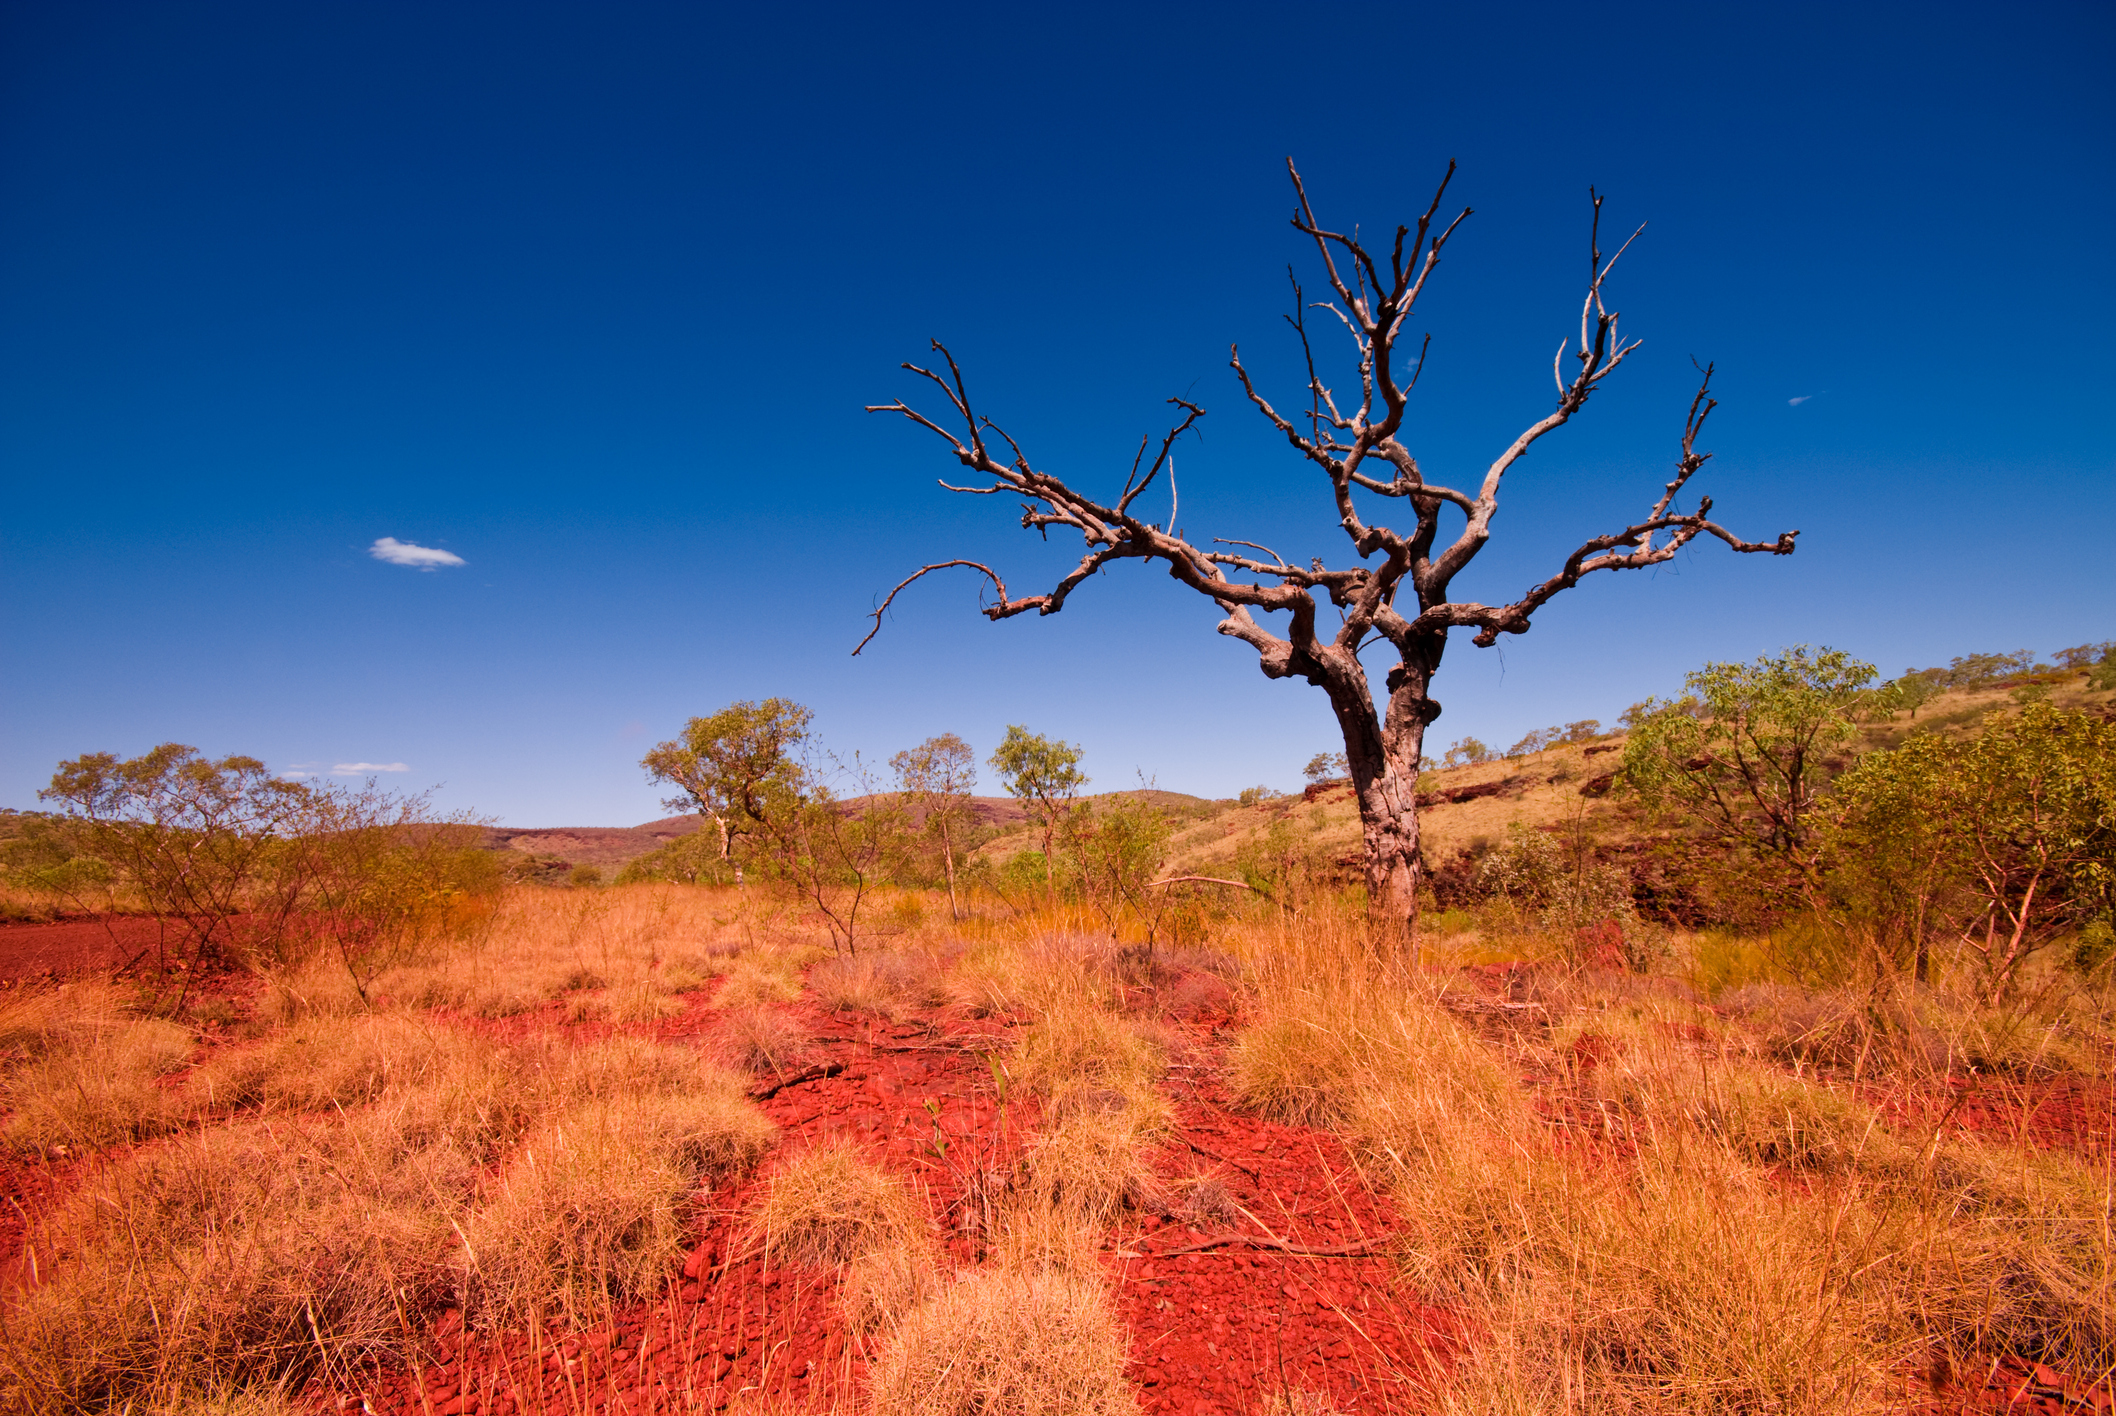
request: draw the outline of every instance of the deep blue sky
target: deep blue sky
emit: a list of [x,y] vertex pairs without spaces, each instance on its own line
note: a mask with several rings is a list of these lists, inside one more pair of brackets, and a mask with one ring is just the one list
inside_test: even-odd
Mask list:
[[[1967,652],[2116,638],[2111,241],[2116,12],[2100,0],[1991,5],[1121,7],[66,3],[0,9],[1,805],[28,806],[60,757],[179,740],[293,769],[404,763],[388,780],[516,824],[627,824],[661,814],[636,759],[691,714],[774,693],[808,702],[829,745],[877,755],[951,729],[988,752],[1010,721],[1083,743],[1096,782],[1225,794],[1256,781],[1291,788],[1310,753],[1338,745],[1318,691],[1264,680],[1206,602],[1138,566],[1085,585],[1061,616],[987,624],[968,576],[916,587],[865,656],[848,657],[879,594],[923,560],[975,555],[1031,588],[1078,552],[1022,533],[1006,505],[942,493],[938,444],[860,408],[911,389],[895,363],[949,339],[984,403],[1046,467],[1108,490],[1174,392],[1208,406],[1204,438],[1178,455],[1186,527],[1344,559],[1319,482],[1243,404],[1225,362],[1233,339],[1281,396],[1296,396],[1284,267],[1303,260],[1282,162],[1295,155],[1326,218],[1376,231],[1421,211],[1449,158],[1462,164],[1451,198],[1472,205],[1419,317],[1435,344],[1407,434],[1430,476],[1463,484],[1551,401],[1549,354],[1577,319],[1591,182],[1616,227],[1650,221],[1612,288],[1641,352],[1512,475],[1495,539],[1457,593],[1510,599],[1585,537],[1639,515],[1668,473],[1698,357],[1721,369],[1703,489],[1744,534],[1805,533],[1790,560],[1700,550],[1659,571],[1587,582],[1494,652],[1455,641],[1431,745],[1619,711],[1700,663],[1807,641],[1845,646],[1895,672]],[[426,572],[369,556],[381,536],[450,551],[465,564]]]

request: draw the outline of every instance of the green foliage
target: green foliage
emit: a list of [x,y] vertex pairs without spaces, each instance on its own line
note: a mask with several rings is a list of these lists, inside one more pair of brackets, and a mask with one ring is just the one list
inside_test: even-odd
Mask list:
[[1993,998],[2007,990],[2023,959],[2067,932],[2116,914],[2116,727],[2090,715],[2033,702],[1971,739],[1958,741],[1921,733],[1893,751],[1871,754],[1841,780],[1831,842],[1846,877],[1897,881],[1920,915],[1919,926],[1942,928],[1979,957]]
[[1275,789],[1265,785],[1257,785],[1242,790],[1237,797],[1237,804],[1243,807],[1253,807],[1278,798],[1283,795]]
[[[499,888],[499,863],[479,846],[477,822],[466,816],[436,817],[426,796],[400,797],[375,786],[307,785],[275,777],[255,758],[232,756],[216,762],[181,744],[165,744],[133,760],[97,753],[62,763],[42,796],[66,807],[23,833],[9,865],[73,896],[122,886],[161,921],[160,937],[193,961],[212,952],[280,966],[321,946],[334,948],[359,983],[388,955],[466,919],[466,906]],[[174,962],[163,945],[156,973],[166,979]]]
[[1165,899],[1157,899],[1151,886],[1165,862],[1171,829],[1166,816],[1142,797],[1120,797],[1075,808],[1064,819],[1065,844],[1077,868],[1086,900],[1102,915],[1114,939],[1124,910],[1130,909],[1146,924],[1150,942]]
[[1874,667],[1837,650],[1799,646],[1748,664],[1712,663],[1686,676],[1687,695],[1676,701],[1649,700],[1625,716],[1633,721],[1621,771],[1622,782],[1649,804],[1672,810],[1725,846],[1785,863],[1803,883],[1815,870],[1809,818],[1841,752],[1851,743]]
[[664,803],[673,811],[697,811],[713,819],[720,833],[723,857],[731,855],[736,839],[758,829],[773,812],[788,810],[801,793],[801,770],[794,754],[808,738],[812,711],[792,701],[772,697],[762,702],[740,701],[710,716],[690,718],[680,739],[663,742],[646,754],[641,763],[653,781],[676,786],[683,794]]
[[435,816],[426,795],[402,797],[369,783],[361,787],[323,786],[309,790],[300,829],[278,843],[267,856],[253,899],[253,918],[267,927],[249,946],[261,962],[284,964],[320,945],[334,950],[363,996],[374,974],[445,934],[459,932],[482,916],[482,902],[500,889],[503,868],[494,854],[481,848],[480,824],[466,815]]
[[1344,752],[1334,753],[1319,753],[1312,757],[1303,769],[1303,774],[1310,783],[1317,784],[1346,776],[1349,771],[1348,761]]
[[2096,919],[2087,923],[2074,941],[2071,961],[2081,974],[2091,975],[2097,973],[2116,956],[2116,927],[2107,919]]
[[[1078,768],[1082,753],[1076,746],[1034,734],[1021,725],[1010,725],[1005,738],[989,759],[1007,791],[1021,801],[1042,832],[1047,872],[1055,854],[1054,835],[1078,792],[1089,780]],[[1046,876],[1046,888],[1055,888],[1054,873]]]
[[1559,833],[1534,829],[1517,820],[1509,824],[1505,841],[1482,857],[1475,882],[1479,892],[1506,900],[1518,910],[1531,915],[1547,930],[1574,930],[1609,919],[1628,920],[1635,914],[1628,877],[1622,870],[1598,861],[1592,839],[1582,828]]
[[1313,831],[1282,815],[1271,821],[1264,831],[1246,841],[1236,852],[1233,862],[1236,875],[1255,891],[1283,907],[1296,908],[1305,903],[1326,880],[1329,867],[1328,855],[1317,843]]
[[[62,763],[39,798],[62,804],[64,814],[44,843],[49,857],[65,857],[45,879],[74,886],[95,880],[97,873],[86,861],[98,861],[120,877],[165,927],[161,934],[192,960],[232,949],[235,918],[247,907],[250,887],[281,839],[299,833],[311,789],[276,777],[257,759],[232,755],[215,763],[186,745],[167,743],[131,760],[100,752]],[[157,951],[157,973],[167,978],[172,960],[165,944]]]
[[2070,670],[2086,669],[2102,665],[2116,664],[2116,640],[2077,645],[2056,651],[2052,658],[2060,667]]
[[973,750],[955,733],[932,736],[914,748],[897,753],[890,761],[901,791],[922,830],[941,847],[953,918],[961,915],[956,886],[956,856],[976,827],[970,795],[977,779]]
[[2021,650],[2010,653],[1979,653],[1954,657],[1946,667],[1906,670],[1903,681],[1916,680],[1928,685],[1932,693],[1950,690],[1971,690],[1986,687],[1996,682],[2037,671],[2036,655],[2031,651]]
[[1465,737],[1452,744],[1446,751],[1443,758],[1443,765],[1449,768],[1462,765],[1479,765],[1493,760],[1495,754],[1487,745],[1474,737]]
[[725,885],[735,883],[734,866],[723,855],[717,830],[709,827],[679,836],[650,852],[627,862],[613,882],[620,885],[658,881],[685,884]]
[[1524,757],[1560,745],[1575,745],[1590,741],[1601,734],[1601,726],[1599,720],[1587,719],[1529,732],[1502,755],[1508,758]]
[[1089,780],[1078,768],[1082,753],[1076,746],[1031,733],[1021,725],[1009,725],[1005,738],[989,759],[1007,791],[1033,810],[1055,817]]

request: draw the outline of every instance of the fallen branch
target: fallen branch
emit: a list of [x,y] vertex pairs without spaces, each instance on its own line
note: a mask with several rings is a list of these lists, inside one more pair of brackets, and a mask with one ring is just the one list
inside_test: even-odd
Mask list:
[[1505,1014],[1545,1010],[1541,1002],[1527,1001],[1520,1002],[1478,998],[1442,993],[1439,998],[1440,1005],[1455,1011],[1470,1013],[1492,1013]]
[[1236,1245],[1275,1250],[1300,1257],[1339,1257],[1364,1255],[1379,1252],[1394,1240],[1394,1235],[1385,1235],[1336,1246],[1314,1246],[1297,1244],[1264,1236],[1254,1236],[1229,1233],[1213,1237],[1191,1244],[1142,1255],[1148,1258],[1165,1258]]
[[1197,875],[1184,875],[1151,882],[1147,888],[1154,888],[1181,883],[1210,883],[1245,889],[1260,894],[1266,893],[1247,883],[1222,878]]
[[840,1060],[807,1066],[768,1085],[761,1085],[750,1090],[749,1097],[754,1101],[768,1100],[787,1088],[810,1081],[836,1076],[846,1071],[846,1064]]

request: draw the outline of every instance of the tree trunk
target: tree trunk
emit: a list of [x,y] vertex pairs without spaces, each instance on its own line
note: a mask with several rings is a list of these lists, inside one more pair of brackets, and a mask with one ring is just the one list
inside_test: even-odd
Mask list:
[[1416,674],[1401,666],[1390,673],[1391,696],[1386,721],[1378,715],[1363,671],[1351,683],[1327,685],[1344,739],[1347,764],[1361,821],[1369,920],[1380,942],[1415,947],[1420,876],[1416,783],[1425,729],[1439,709],[1423,692],[1431,669]]
[[955,868],[952,853],[952,844],[947,820],[943,818],[941,825],[941,833],[943,841],[944,855],[951,909],[951,920],[960,920],[961,916],[957,900]]

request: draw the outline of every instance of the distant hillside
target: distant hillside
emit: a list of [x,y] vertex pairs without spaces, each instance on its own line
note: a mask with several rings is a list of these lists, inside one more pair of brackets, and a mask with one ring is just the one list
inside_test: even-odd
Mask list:
[[[1619,763],[1625,734],[1615,733],[1587,743],[1472,766],[1430,769],[1421,776],[1421,835],[1427,862],[1436,866],[1482,841],[1500,840],[1512,820],[1543,828],[1582,817],[1614,846],[1634,839],[1643,826],[1630,802],[1608,796],[1608,777]],[[1347,873],[1356,872],[1361,855],[1360,827],[1348,784],[1335,783],[1248,806],[1154,789],[1097,794],[1087,801],[1143,797],[1171,814],[1176,828],[1171,844],[1170,869],[1208,873],[1225,868],[1282,820]],[[1917,709],[1862,728],[1860,750],[1895,746],[1914,730],[1960,735],[1974,732],[1988,714],[2013,709],[2012,689],[2027,681],[2047,686],[2059,705],[2116,716],[2110,695],[2086,690],[2084,672],[2068,671],[1943,692]],[[608,872],[700,827],[697,816],[675,816],[628,828],[570,827],[486,830],[486,848],[541,858],[552,868],[590,864]],[[972,797],[978,825],[995,833],[976,853],[1000,860],[1041,843],[1021,804],[1012,797]],[[855,797],[847,804],[857,809],[869,799]]]
[[677,815],[629,828],[583,827],[529,828],[486,828],[483,845],[488,850],[519,853],[535,857],[556,857],[567,865],[591,865],[608,870],[616,868],[699,828],[701,817]]

